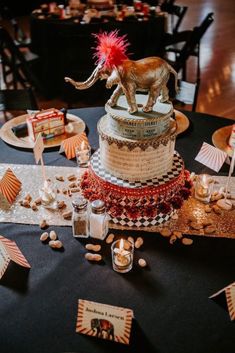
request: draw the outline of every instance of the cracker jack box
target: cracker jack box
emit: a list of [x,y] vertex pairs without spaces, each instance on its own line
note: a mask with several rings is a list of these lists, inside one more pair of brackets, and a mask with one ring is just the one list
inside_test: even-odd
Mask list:
[[41,133],[43,138],[43,139],[47,139],[64,134],[65,130],[65,125],[64,114],[60,111],[58,109],[52,108],[51,109],[43,110],[28,117],[27,120],[28,136],[34,141],[35,141],[39,133]]

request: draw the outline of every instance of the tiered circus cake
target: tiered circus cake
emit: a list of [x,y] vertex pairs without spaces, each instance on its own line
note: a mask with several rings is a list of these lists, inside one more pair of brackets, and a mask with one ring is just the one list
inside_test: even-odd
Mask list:
[[[100,141],[100,148],[93,154],[89,169],[84,173],[81,185],[83,190],[84,196],[90,200],[103,199],[113,222],[126,226],[143,226],[158,225],[169,219],[177,209],[181,207],[184,199],[189,197],[191,184],[189,178],[189,173],[185,170],[183,161],[179,154],[174,150],[177,131],[176,121],[172,118],[173,108],[171,103],[156,103],[151,114],[140,111],[134,115],[128,114],[125,96],[120,96],[116,107],[112,108],[108,105],[105,106],[107,114],[101,118],[98,124],[98,130]],[[139,108],[148,96],[136,95]]]
[[[105,107],[107,114],[101,118],[98,124],[99,142],[100,148],[93,154],[89,169],[83,176],[81,186],[85,197],[90,200],[103,199],[113,222],[126,226],[143,226],[158,225],[169,219],[182,205],[184,199],[189,197],[191,184],[189,178],[189,173],[185,170],[183,161],[179,154],[174,150],[177,131],[176,123],[173,117],[173,108],[169,100],[167,83],[171,73],[175,78],[175,86],[177,90],[177,73],[167,62],[158,57],[150,57],[135,61],[129,59],[126,52],[128,44],[124,36],[119,37],[116,31],[109,33],[102,33],[95,35],[97,39],[96,56],[98,60],[96,68],[85,82],[77,82],[67,76],[65,80],[73,85],[77,89],[86,89],[90,87],[99,79],[107,78],[106,87],[117,86]],[[137,90],[147,92],[148,95],[135,94]]]

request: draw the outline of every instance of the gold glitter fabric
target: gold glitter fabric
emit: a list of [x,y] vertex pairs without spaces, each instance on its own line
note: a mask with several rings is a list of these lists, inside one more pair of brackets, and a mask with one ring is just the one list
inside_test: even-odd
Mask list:
[[[154,232],[158,233],[163,227],[167,227],[172,231],[176,230],[181,232],[184,234],[199,236],[218,237],[231,238],[235,239],[235,199],[231,201],[234,203],[232,211],[221,210],[221,214],[216,214],[213,210],[209,213],[206,213],[205,210],[207,204],[197,200],[193,197],[190,197],[189,200],[185,201],[183,206],[178,212],[178,219],[172,219],[167,222],[162,226],[157,226],[137,228],[133,227],[123,227],[112,223],[109,227],[113,229],[128,230],[132,229],[138,231]],[[202,229],[198,230],[193,229],[190,225],[192,217],[199,226],[206,222],[210,221],[214,228],[214,231],[209,233],[210,234],[205,233],[205,227],[202,227]],[[215,181],[214,187],[214,191],[218,190],[222,187],[226,187],[227,177],[213,176],[213,178]],[[230,191],[233,196],[235,196],[235,177],[231,177]],[[211,202],[209,205],[212,207],[217,202]]]
[[[42,219],[45,219],[49,225],[70,226],[72,222],[63,218],[62,213],[72,210],[72,198],[78,195],[79,191],[75,193],[69,192],[70,196],[68,194],[68,190],[74,190],[72,183],[79,184],[80,173],[85,171],[75,167],[66,167],[46,166],[46,177],[52,181],[57,192],[57,196],[56,197],[57,201],[64,201],[67,206],[62,209],[49,209],[39,205],[37,210],[35,212],[31,207],[27,208],[20,205],[20,200],[23,200],[26,195],[30,194],[32,198],[31,204],[36,199],[39,197],[39,190],[43,185],[43,180],[41,166],[37,165],[26,165],[4,164],[0,164],[0,179],[3,175],[7,168],[11,168],[12,170],[22,183],[22,188],[14,203],[10,207],[0,196],[0,222],[18,223],[25,224],[39,224]],[[60,181],[55,178],[61,175],[65,181]],[[68,180],[68,176],[72,175],[76,177],[72,180]],[[67,190],[66,195],[62,192]]]
[[[43,181],[41,167],[36,165],[26,165],[0,164],[0,179],[3,175],[7,168],[11,168],[12,170],[22,183],[22,188],[14,203],[10,207],[0,196],[0,222],[18,223],[27,224],[39,224],[42,219],[46,219],[48,225],[71,226],[71,221],[63,218],[62,213],[72,210],[72,198],[79,195],[79,191],[75,193],[64,194],[63,190],[73,190],[72,183],[79,184],[80,175],[85,171],[75,167],[64,167],[46,166],[46,175],[55,185],[56,190],[58,190],[57,196],[57,200],[65,202],[67,208],[53,210],[38,206],[38,210],[34,211],[30,208],[22,207],[19,202],[29,193],[32,198],[32,202],[39,197],[39,189],[43,186]],[[205,210],[207,204],[201,202],[192,197],[185,201],[183,207],[179,210],[177,219],[172,219],[161,226],[143,227],[124,227],[110,222],[110,228],[112,229],[141,231],[158,233],[163,227],[167,227],[172,231],[177,230],[185,234],[200,236],[218,237],[231,238],[235,239],[235,177],[231,177],[230,191],[233,196],[233,209],[230,211],[221,210],[221,214],[216,214],[213,210],[207,214]],[[201,225],[205,222],[210,221],[214,227],[214,231],[208,234],[205,233],[205,226],[198,230],[194,229],[190,226],[190,221],[192,217],[197,224]],[[214,191],[226,186],[227,177],[213,176],[214,182]],[[73,181],[67,179],[72,175],[76,176]],[[58,176],[63,177],[64,181],[56,180]],[[212,206],[217,202],[214,202],[209,204]]]

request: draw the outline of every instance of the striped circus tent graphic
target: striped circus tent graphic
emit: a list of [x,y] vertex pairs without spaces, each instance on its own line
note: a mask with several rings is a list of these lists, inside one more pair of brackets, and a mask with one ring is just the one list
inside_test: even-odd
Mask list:
[[70,159],[75,158],[76,154],[75,151],[76,147],[80,147],[83,142],[84,142],[85,145],[89,145],[89,142],[87,136],[85,132],[82,133],[71,137],[70,137],[64,140],[61,144],[60,153],[64,152],[66,156],[67,159]]
[[235,320],[235,282],[229,286],[225,289],[226,295],[227,304],[230,317],[232,321]]
[[116,342],[124,344],[129,344],[133,315],[133,311],[130,309],[104,304],[79,299],[78,303],[78,307],[76,327],[76,332],[99,338],[116,341]]
[[0,192],[9,203],[12,204],[15,200],[16,197],[19,193],[20,192],[22,183],[20,181],[9,167],[0,181]]
[[[0,249],[4,249],[4,254],[3,265],[1,265],[0,272],[0,278],[2,277],[8,266],[10,262],[11,261],[23,267],[27,268],[31,268],[31,267],[27,260],[22,253],[15,242],[4,237],[0,235]],[[0,255],[3,254],[1,250]],[[0,264],[2,263],[0,260]]]

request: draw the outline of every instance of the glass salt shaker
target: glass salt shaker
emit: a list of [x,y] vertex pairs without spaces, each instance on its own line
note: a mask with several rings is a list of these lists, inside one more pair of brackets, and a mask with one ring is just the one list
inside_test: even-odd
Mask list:
[[107,213],[106,212],[105,205],[104,201],[100,200],[95,200],[91,203],[89,228],[90,230],[90,237],[102,240],[105,238],[108,232],[108,225],[109,217]]
[[87,201],[84,197],[80,196],[81,197],[74,198],[72,201],[73,208],[72,221],[72,226],[73,236],[77,238],[87,238],[89,235],[89,220],[88,216],[87,207],[88,202]]

